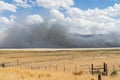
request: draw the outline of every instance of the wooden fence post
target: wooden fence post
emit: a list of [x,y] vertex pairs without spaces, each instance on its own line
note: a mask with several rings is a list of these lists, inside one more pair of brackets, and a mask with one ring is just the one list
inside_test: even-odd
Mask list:
[[113,64],[113,72],[115,70],[115,66]]
[[33,67],[31,64],[31,69],[32,71]]
[[98,80],[101,80],[101,75],[99,73],[98,78]]
[[93,64],[91,64],[91,72],[93,76]]
[[19,59],[17,57],[17,66],[19,66]]
[[66,71],[65,68],[66,69],[64,64],[64,72]]
[[3,69],[5,66],[5,64],[4,63],[1,64],[2,66]]
[[89,73],[91,73],[91,68],[89,66]]
[[38,67],[38,71],[40,69],[39,65]]
[[45,64],[45,72],[47,70],[47,66]]
[[104,72],[106,72],[106,65],[107,64],[103,63]]
[[58,68],[58,65],[56,65],[56,72]]
[[51,71],[51,64],[49,64],[49,71]]
[[77,72],[77,65],[75,65],[75,72]]
[[107,63],[106,66],[106,75],[108,75]]

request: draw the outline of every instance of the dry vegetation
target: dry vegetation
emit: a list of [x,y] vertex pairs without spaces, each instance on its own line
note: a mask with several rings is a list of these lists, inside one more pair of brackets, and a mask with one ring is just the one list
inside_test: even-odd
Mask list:
[[[52,51],[30,50],[0,50],[0,63],[5,63],[6,68],[0,68],[0,80],[97,80],[97,75],[93,75],[93,77],[90,73],[90,69],[92,62],[96,67],[100,67],[102,66],[104,62],[108,64],[108,72],[109,72],[108,76],[102,76],[102,80],[119,80],[120,78],[120,73],[119,75],[120,67],[120,61],[119,63],[120,57],[120,49],[108,49],[103,50],[58,50]],[[113,70],[115,70],[117,71],[117,75],[113,76],[110,76],[110,75]]]

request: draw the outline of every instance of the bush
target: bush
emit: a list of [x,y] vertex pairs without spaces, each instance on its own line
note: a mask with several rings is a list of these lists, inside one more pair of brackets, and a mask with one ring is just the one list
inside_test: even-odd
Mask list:
[[93,78],[90,80],[95,80]]
[[93,74],[99,74],[101,72],[99,71],[93,71]]
[[83,73],[83,71],[79,71],[81,72],[72,72],[74,73],[72,74],[77,76],[78,75],[82,75]]
[[117,75],[117,71],[115,70],[111,72],[110,75],[110,76],[114,76]]

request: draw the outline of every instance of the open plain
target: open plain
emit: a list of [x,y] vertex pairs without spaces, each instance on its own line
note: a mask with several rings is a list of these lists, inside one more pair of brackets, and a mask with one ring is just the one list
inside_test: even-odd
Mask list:
[[[102,76],[102,80],[120,80],[120,49],[86,49],[81,50],[77,49],[67,50],[35,50],[37,49],[21,50],[18,49],[14,50],[0,50],[0,80],[98,80],[97,75],[97,74],[92,75],[91,72],[91,64],[94,64],[94,67],[100,67],[100,69],[103,65],[103,63],[106,63],[108,68],[108,75],[106,76]],[[115,75],[111,76],[111,73],[114,71],[118,72]],[[2,67],[1,63],[5,65],[5,67]]]

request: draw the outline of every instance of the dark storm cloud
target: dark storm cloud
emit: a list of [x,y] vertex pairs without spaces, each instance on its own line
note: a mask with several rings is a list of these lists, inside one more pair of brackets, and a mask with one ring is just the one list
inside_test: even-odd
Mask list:
[[55,23],[50,26],[47,24],[49,24],[48,21],[35,25],[37,24],[31,24],[31,25],[21,22],[21,24],[15,24],[14,26],[7,28],[4,32],[5,36],[3,38],[0,42],[0,47],[3,48],[79,48],[77,47],[84,48],[101,47],[119,47],[120,45],[120,34],[118,33],[100,34],[85,35],[73,34],[69,32],[69,27],[64,25],[58,24],[60,23]]

